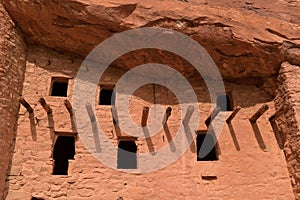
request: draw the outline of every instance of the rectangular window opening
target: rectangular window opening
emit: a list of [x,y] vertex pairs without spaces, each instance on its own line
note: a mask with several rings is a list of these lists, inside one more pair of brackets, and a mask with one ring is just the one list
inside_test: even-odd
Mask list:
[[216,150],[216,146],[217,142],[215,137],[214,134],[210,133],[202,134],[204,133],[198,133],[197,136],[196,140],[197,150],[197,161],[214,161],[218,160],[217,152]]
[[233,111],[233,104],[231,94],[227,94],[223,95],[218,95],[217,98],[217,108],[218,106],[221,110],[222,111]]
[[50,96],[65,97],[67,97],[68,85],[68,78],[60,77],[52,77],[50,93]]
[[54,166],[53,171],[53,175],[68,175],[69,160],[70,160],[74,159],[75,151],[75,137],[71,136],[58,136],[55,143],[53,151]]
[[113,92],[114,86],[100,86],[99,103],[99,105],[114,105],[115,96]]
[[135,142],[133,141],[127,141],[121,140],[118,145],[117,166],[118,169],[137,169],[137,146]]

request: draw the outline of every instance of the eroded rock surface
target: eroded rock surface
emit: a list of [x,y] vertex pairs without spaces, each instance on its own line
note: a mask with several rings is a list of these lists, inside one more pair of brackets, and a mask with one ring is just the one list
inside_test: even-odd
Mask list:
[[[11,134],[2,141],[10,141],[2,152],[9,152],[11,145],[15,147],[11,168],[6,179],[6,170],[2,173],[0,186],[7,180],[8,199],[61,198],[124,199],[132,199],[132,193],[138,199],[146,198],[173,199],[184,195],[188,199],[206,198],[223,199],[242,199],[250,197],[256,199],[270,199],[276,197],[280,199],[292,199],[292,185],[297,199],[299,199],[298,156],[298,125],[296,120],[298,104],[291,104],[298,101],[297,89],[300,41],[300,1],[287,0],[263,1],[255,0],[233,1],[217,0],[213,1],[203,0],[156,0],[116,0],[112,1],[104,0],[1,0],[15,23],[11,23],[9,17],[4,9],[0,10],[4,17],[0,21],[4,26],[0,33],[4,37],[3,44],[9,48],[0,51],[5,57],[3,76],[7,78],[7,72],[11,73],[13,82],[9,79],[2,81],[6,88],[4,98],[4,119],[9,119],[9,123],[3,122],[4,126]],[[222,137],[218,142],[222,149],[221,162],[200,164],[195,161],[196,144],[192,146],[185,156],[172,166],[157,173],[143,176],[124,175],[99,164],[78,140],[75,161],[70,168],[70,177],[52,177],[53,160],[49,160],[53,145],[49,137],[49,128],[56,130],[73,129],[68,112],[59,98],[49,96],[49,89],[53,76],[67,76],[70,80],[70,87],[83,58],[98,44],[116,33],[140,27],[164,27],[179,31],[198,41],[209,53],[217,64],[236,105],[243,107],[230,129],[223,129]],[[144,63],[155,62],[170,65],[189,78],[196,76],[192,67],[184,60],[169,52],[151,49],[138,51],[121,56],[113,63],[115,67],[105,77],[103,81],[108,85],[117,82],[117,78],[127,69]],[[284,148],[290,174],[286,169],[285,159],[282,150],[278,148],[267,117],[275,112],[272,97],[259,88],[273,94],[276,87],[275,78],[279,75],[281,83],[275,103],[277,107],[287,103],[291,108],[279,125],[288,138]],[[141,107],[148,103],[164,102],[175,105],[169,122],[176,121],[180,114],[168,91],[151,86],[137,93],[132,111],[135,120],[139,123]],[[30,126],[31,120],[22,106],[20,109],[17,130],[12,129],[17,117],[6,114],[17,109],[16,97],[20,92],[25,72],[23,95],[31,105],[35,105],[36,129]],[[117,132],[113,128],[113,121],[110,107],[97,109],[97,113],[109,137],[117,142]],[[199,97],[202,118],[207,119],[211,111],[208,95],[204,95],[205,88],[199,79],[192,79]],[[268,103],[271,108],[258,122],[260,135],[247,120],[263,103]],[[41,96],[45,96],[53,109],[55,125],[49,127],[47,114],[36,101]],[[165,145],[164,131],[154,140],[155,148],[159,149]],[[149,152],[152,146],[145,141],[138,141],[142,152]],[[296,66],[288,66],[279,73],[280,66],[285,60]],[[7,166],[10,157],[4,154],[5,162],[2,166]],[[176,126],[171,125],[170,132],[175,135]],[[15,31],[15,25],[22,30],[22,35]],[[18,132],[18,136],[13,143],[14,130]],[[28,50],[26,50],[21,35],[27,43]],[[201,129],[206,128],[203,121]],[[37,134],[37,141],[33,140]]]
[[[287,58],[286,51],[290,48],[298,48],[300,44],[300,16],[299,12],[300,5],[299,1],[270,0],[261,2],[257,0],[237,1],[198,1],[194,0],[187,2],[175,0],[153,1],[129,0],[104,1],[86,0],[79,0],[61,1],[57,0],[49,1],[21,0],[17,1],[9,0],[2,1],[6,8],[23,31],[28,43],[42,45],[60,51],[72,52],[85,57],[97,44],[116,33],[139,27],[163,27],[177,30],[190,36],[204,46],[218,66],[225,80],[242,79],[249,81],[249,78],[271,78],[277,73],[281,63]],[[120,59],[119,66],[125,66],[137,64],[139,59],[137,55],[131,59]],[[183,69],[185,68],[177,59],[169,58],[169,63],[174,63]],[[167,61],[167,56],[163,56],[161,60]]]

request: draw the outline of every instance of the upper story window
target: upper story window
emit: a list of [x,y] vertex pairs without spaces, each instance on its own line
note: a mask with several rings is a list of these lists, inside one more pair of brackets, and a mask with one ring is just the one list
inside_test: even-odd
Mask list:
[[217,106],[220,107],[221,111],[232,111],[233,105],[231,100],[231,96],[228,94],[224,95],[221,95],[217,96]]
[[68,87],[68,80],[69,80],[68,78],[60,77],[52,77],[50,92],[50,96],[67,97]]
[[114,86],[109,86],[101,85],[100,87],[99,104],[100,105],[114,105],[114,101],[115,97],[114,98],[113,90]]

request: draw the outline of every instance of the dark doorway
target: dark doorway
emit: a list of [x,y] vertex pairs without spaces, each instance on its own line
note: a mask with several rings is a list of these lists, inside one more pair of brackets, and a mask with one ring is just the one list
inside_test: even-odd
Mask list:
[[55,143],[53,153],[53,158],[55,162],[54,164],[53,175],[67,175],[68,173],[68,160],[70,159],[74,159],[75,151],[75,138],[71,136],[58,136],[58,137]]
[[229,95],[221,95],[217,97],[217,106],[220,107],[221,111],[232,111],[233,109],[232,110],[232,105],[231,100]]
[[101,89],[100,92],[99,101],[99,105],[114,105],[113,89]]
[[[197,137],[197,161],[211,161],[218,160],[217,158],[215,146],[216,142],[215,140],[215,136],[212,134],[198,134]],[[205,151],[206,149],[210,151],[209,152]],[[202,145],[204,149],[201,149]],[[204,145],[204,141],[205,139],[205,143]],[[200,149],[202,150],[200,153]]]
[[52,82],[51,93],[50,95],[52,96],[67,97],[68,83],[68,79],[66,78],[52,78]]
[[137,151],[137,147],[135,142],[133,141],[120,141],[118,147],[117,169],[136,169],[137,167],[137,154],[136,156]]

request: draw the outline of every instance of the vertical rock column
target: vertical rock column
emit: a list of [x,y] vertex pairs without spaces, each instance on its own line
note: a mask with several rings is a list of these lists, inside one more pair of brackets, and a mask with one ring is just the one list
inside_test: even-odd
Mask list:
[[15,25],[1,3],[0,4],[0,199],[4,198],[5,192],[5,182],[11,159],[14,144],[15,134],[15,127],[17,123],[19,105],[18,100],[18,96],[21,94],[24,77],[26,60],[26,47],[22,37],[15,27]]
[[292,65],[285,61],[281,66],[278,79],[279,83],[277,94],[275,100],[275,104],[277,109],[283,105],[287,107],[288,111],[281,116],[278,120],[278,124],[280,128],[282,137],[284,142],[284,152],[286,157],[288,169],[290,174],[293,189],[296,199],[300,199],[300,66]]

